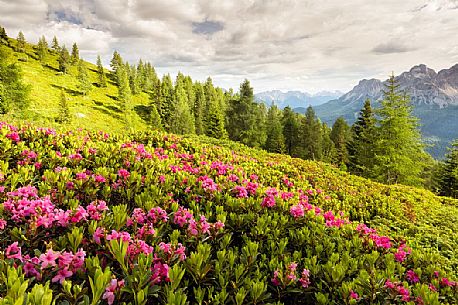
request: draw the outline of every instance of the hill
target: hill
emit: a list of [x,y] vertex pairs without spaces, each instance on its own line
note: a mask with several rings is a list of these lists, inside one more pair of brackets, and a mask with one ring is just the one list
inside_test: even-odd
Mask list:
[[3,204],[0,219],[4,260],[0,260],[1,295],[8,304],[23,301],[25,296],[39,304],[50,304],[53,298],[61,302],[89,304],[130,302],[142,304],[313,304],[454,304],[458,296],[458,288],[454,280],[458,267],[458,204],[456,200],[438,197],[427,191],[401,186],[387,186],[349,175],[325,164],[271,154],[232,142],[194,136],[182,137],[156,132],[137,132],[130,135],[108,134],[104,132],[67,131],[23,125],[17,126],[0,123],[0,200]]
[[292,108],[296,108],[300,107],[305,108],[309,106],[317,106],[334,99],[340,97],[343,93],[339,91],[330,92],[328,91],[323,91],[312,94],[306,92],[296,91],[291,91],[283,92],[279,90],[273,90],[269,91],[266,91],[255,94],[256,101],[263,102],[268,106],[269,106],[273,103],[282,109],[288,106]]
[[[49,126],[54,124],[54,120],[57,116],[59,99],[62,90],[67,94],[72,115],[72,126],[81,126],[95,130],[100,129],[120,131],[124,128],[120,106],[117,99],[118,93],[118,88],[112,79],[108,77],[107,88],[97,87],[96,66],[89,62],[84,62],[88,69],[90,79],[93,85],[91,90],[86,96],[78,89],[77,66],[71,66],[68,74],[59,73],[58,54],[50,52],[42,64],[38,58],[36,45],[27,44],[24,53],[16,51],[17,40],[9,39],[9,47],[12,52],[13,60],[17,62],[22,71],[24,82],[31,86],[30,100],[31,104],[26,113],[15,113],[7,119],[15,118],[32,120]],[[146,107],[150,104],[147,92],[142,92],[137,95],[132,96],[132,111],[130,125],[132,129],[146,129]]]
[[[435,158],[443,158],[447,147],[454,139],[458,138],[458,124],[455,118],[458,116],[458,64],[448,69],[443,69],[437,73],[423,64],[414,67],[395,77],[399,84],[399,89],[410,95],[413,107],[413,114],[420,119],[421,131],[426,142],[433,145],[429,150]],[[353,89],[340,97],[319,106],[315,107],[316,114],[324,121],[331,124],[341,115],[350,123],[354,122],[366,99],[371,99],[375,107],[379,106],[385,82],[375,79],[365,80],[360,81]],[[303,109],[296,109],[299,113]]]

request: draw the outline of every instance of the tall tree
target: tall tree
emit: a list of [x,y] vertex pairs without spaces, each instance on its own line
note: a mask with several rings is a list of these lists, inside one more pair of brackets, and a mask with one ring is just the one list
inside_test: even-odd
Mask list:
[[118,68],[122,66],[123,65],[123,61],[119,53],[115,50],[113,54],[113,56],[110,63],[110,66],[114,75],[117,76],[117,72]]
[[48,54],[48,49],[49,47],[47,42],[45,36],[43,36],[39,39],[37,47],[37,53],[40,61],[43,62],[46,58]]
[[79,54],[79,50],[77,45],[75,41],[72,46],[71,58],[71,62],[74,66],[74,64],[78,64],[80,60]]
[[83,95],[87,95],[90,90],[91,90],[92,86],[88,73],[86,66],[83,60],[79,60],[78,67],[78,74],[77,78],[79,82],[78,88],[80,89]]
[[181,134],[191,134],[195,133],[194,117],[191,112],[188,102],[188,98],[185,90],[182,84],[177,84],[175,91],[175,104],[176,106],[172,115],[171,120],[172,124],[171,125],[170,131],[174,133]]
[[422,181],[420,176],[423,170],[426,156],[418,127],[418,119],[412,115],[412,108],[408,96],[399,92],[397,82],[393,74],[389,79],[384,92],[384,98],[381,104],[381,108],[376,111],[379,118],[378,138],[376,144],[376,151],[374,171],[376,179],[384,183],[393,184],[399,183],[413,185],[421,185]]
[[267,138],[264,147],[267,151],[277,153],[283,153],[285,150],[285,144],[281,120],[281,113],[279,109],[273,104],[272,104],[268,111],[267,118],[266,126],[267,126],[266,130]]
[[305,159],[317,160],[321,160],[322,148],[321,123],[316,116],[313,109],[310,105],[306,110],[305,117],[301,117],[299,130],[300,144],[300,156]]
[[197,134],[200,135],[205,134],[204,121],[204,110],[206,98],[205,96],[204,89],[201,83],[197,82],[194,85],[195,96],[194,103],[194,109],[193,111],[195,123],[195,129]]
[[444,163],[440,172],[439,184],[439,188],[440,194],[444,196],[448,196],[458,198],[458,141],[456,140],[452,143],[452,147],[449,150],[446,156],[446,159]]
[[169,131],[172,125],[172,114],[174,113],[175,109],[174,89],[172,81],[170,76],[171,75],[167,74],[162,77],[160,95],[160,99],[158,103],[159,108],[158,109],[161,116],[162,123],[165,129],[165,130]]
[[24,84],[22,80],[22,74],[19,66],[13,62],[10,49],[4,46],[0,46],[0,114],[6,114],[13,108],[20,110],[25,110],[29,104],[29,100],[30,86]]
[[20,52],[25,52],[26,44],[25,36],[24,35],[22,31],[19,31],[17,38],[17,51]]
[[373,170],[375,155],[376,131],[376,119],[372,109],[370,100],[366,100],[363,108],[360,112],[357,120],[353,125],[351,129],[351,139],[348,144],[349,162],[348,169],[353,173],[368,178],[373,177]]
[[332,127],[331,134],[330,132],[330,137],[333,142],[336,149],[336,162],[341,168],[345,168],[348,163],[348,154],[347,145],[351,138],[350,128],[349,126],[343,117],[338,117]]
[[107,87],[106,77],[102,63],[100,55],[98,55],[97,58],[97,71],[98,83],[99,87]]
[[59,53],[61,51],[60,48],[58,41],[56,36],[54,36],[52,41],[51,48],[55,53]]
[[216,100],[212,100],[209,105],[208,114],[205,130],[207,136],[220,139],[224,139],[227,138],[227,132],[225,128],[224,120],[224,116]]
[[159,113],[155,104],[154,103],[150,105],[150,124],[153,129],[161,130],[163,129],[162,124],[161,118]]
[[128,128],[130,125],[130,114],[131,108],[130,110],[131,94],[129,80],[127,72],[125,66],[119,66],[116,71],[117,71],[116,77],[119,83],[118,90],[118,99],[119,103],[123,116],[124,123]]
[[59,110],[58,115],[56,119],[56,122],[63,124],[69,123],[71,120],[70,111],[68,103],[67,98],[64,91],[62,89],[61,91],[59,103]]
[[286,153],[292,156],[297,157],[298,137],[298,128],[299,128],[296,114],[293,111],[289,106],[288,106],[283,109],[282,125],[283,127],[283,134],[285,142]]
[[67,73],[70,63],[70,55],[68,51],[65,46],[63,46],[60,51],[58,60],[59,66],[59,71],[64,72],[62,73]]
[[127,62],[126,64],[126,68],[128,72],[129,78],[129,83],[131,91],[133,95],[137,95],[141,90],[139,83],[139,77],[137,73],[137,70],[135,66],[130,66]]
[[6,31],[4,27],[0,26],[0,43],[6,42],[7,44],[8,40],[8,37]]
[[331,139],[331,130],[327,125],[326,123],[322,123],[321,129],[322,143],[322,155],[321,160],[325,162],[334,164],[336,163],[337,153],[334,143]]

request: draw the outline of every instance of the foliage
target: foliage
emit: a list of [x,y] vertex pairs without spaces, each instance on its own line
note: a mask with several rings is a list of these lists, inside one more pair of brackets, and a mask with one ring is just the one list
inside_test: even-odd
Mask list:
[[0,201],[4,205],[0,215],[2,235],[0,245],[4,258],[0,265],[0,294],[3,302],[28,299],[33,304],[49,304],[49,300],[67,304],[148,304],[218,304],[403,304],[407,302],[430,304],[453,304],[458,296],[455,279],[457,267],[457,201],[437,197],[426,191],[406,187],[381,185],[338,171],[324,164],[270,154],[232,142],[192,136],[183,138],[158,132],[136,132],[130,135],[107,134],[103,132],[61,131],[27,125],[18,127],[2,123],[0,129]]
[[79,60],[78,65],[78,73],[77,78],[79,82],[78,88],[80,89],[83,95],[87,95],[90,90],[91,90],[92,86],[92,84],[89,78],[87,69],[83,60]]
[[61,124],[66,124],[70,122],[71,122],[71,118],[70,111],[67,98],[64,91],[61,91],[61,95],[59,105],[59,112],[55,122],[57,122]]
[[65,74],[68,72],[71,61],[70,55],[66,47],[64,46],[61,48],[60,48],[58,61],[59,65],[59,71],[64,73]]
[[448,154],[446,155],[446,159],[440,171],[439,188],[441,195],[455,197],[453,198],[458,198],[458,141],[455,141],[452,146],[449,150]]

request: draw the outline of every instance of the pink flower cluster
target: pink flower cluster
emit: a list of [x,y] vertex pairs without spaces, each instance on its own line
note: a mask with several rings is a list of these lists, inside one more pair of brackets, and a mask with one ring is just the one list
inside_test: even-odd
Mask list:
[[42,254],[38,257],[31,257],[28,255],[23,255],[21,247],[18,246],[18,242],[15,242],[7,247],[5,253],[7,259],[18,259],[24,266],[24,272],[27,277],[34,277],[39,280],[43,278],[43,273],[50,273],[55,274],[52,278],[52,282],[58,282],[62,284],[62,282],[77,272],[84,270],[85,252],[81,249],[75,254],[67,251],[61,252],[50,249],[45,253]]
[[206,176],[202,176],[197,179],[198,182],[201,182],[201,185],[204,190],[208,192],[214,192],[218,190],[218,186],[212,179],[205,175]]
[[265,192],[266,196],[263,199],[261,205],[263,207],[271,207],[275,206],[276,202],[275,198],[278,194],[278,190],[275,188],[268,188]]
[[401,297],[401,300],[407,302],[409,302],[411,298],[410,299],[410,294],[409,290],[405,287],[404,287],[402,283],[398,282],[392,282],[388,279],[385,283],[385,288],[387,288],[394,296],[398,296]]
[[116,279],[112,279],[109,284],[104,293],[102,297],[102,299],[107,300],[108,304],[111,305],[114,303],[115,297],[115,292],[120,290],[125,285],[124,280],[119,281]]
[[205,216],[201,215],[199,220],[195,220],[193,214],[187,209],[180,206],[178,210],[174,216],[174,223],[182,227],[186,224],[188,225],[187,229],[188,233],[192,236],[196,236],[202,234],[211,234],[210,229],[217,231],[221,230],[224,226],[224,222],[218,221],[212,224],[208,222]]
[[378,248],[390,249],[392,245],[391,246],[391,241],[389,237],[385,236],[380,236],[377,234],[375,229],[368,228],[365,224],[359,224],[356,229],[360,234],[360,235],[368,237],[369,239],[373,241]]
[[307,288],[311,284],[310,279],[310,273],[308,269],[303,269],[302,273],[300,278],[297,277],[297,265],[295,262],[291,262],[285,269],[281,271],[277,269],[274,271],[274,275],[271,281],[273,285],[278,286],[283,285],[281,286],[285,287],[292,284],[299,283],[303,288]]
[[397,251],[394,255],[396,261],[401,263],[402,262],[408,257],[406,256],[410,254],[412,250],[405,245],[406,244],[401,244],[397,250]]

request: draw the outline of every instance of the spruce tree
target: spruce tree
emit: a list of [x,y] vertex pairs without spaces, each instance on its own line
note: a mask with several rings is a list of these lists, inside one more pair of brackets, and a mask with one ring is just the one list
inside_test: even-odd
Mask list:
[[322,149],[322,145],[321,124],[315,114],[313,109],[310,105],[306,111],[305,117],[301,117],[299,129],[300,147],[300,151],[299,156],[305,159],[316,160],[321,160]]
[[11,109],[15,108],[23,112],[29,105],[30,86],[23,83],[20,67],[12,60],[12,55],[9,47],[4,46],[0,46],[0,114],[7,114]]
[[119,86],[119,82],[117,78],[117,71],[119,67],[123,66],[123,61],[119,53],[115,50],[113,54],[113,56],[111,60],[110,65],[111,68],[115,79],[118,86]]
[[58,60],[59,66],[59,71],[65,73],[67,73],[69,68],[70,62],[70,55],[68,51],[65,46],[63,46],[60,51]]
[[79,50],[77,44],[75,43],[77,42],[73,43],[71,55],[71,63],[74,65],[79,63],[80,59],[79,54]]
[[195,133],[194,118],[189,107],[187,94],[182,85],[178,85],[175,90],[175,108],[171,118],[171,123],[170,132],[178,134],[191,134]]
[[91,90],[92,86],[91,82],[89,78],[87,69],[83,60],[79,60],[78,67],[78,74],[77,78],[79,82],[78,88],[79,88],[83,95],[87,95],[90,90]]
[[98,55],[97,58],[97,71],[98,83],[99,87],[107,87],[106,77],[105,74],[101,59],[100,55]]
[[342,168],[345,168],[348,163],[348,154],[347,145],[351,138],[350,128],[349,126],[343,117],[339,117],[335,122],[332,127],[331,134],[330,132],[330,137],[334,144],[336,151],[336,164]]
[[218,102],[214,100],[210,102],[208,111],[208,115],[205,130],[207,136],[220,139],[224,139],[227,138],[227,132],[225,128],[224,121],[224,116],[219,107]]
[[374,172],[376,179],[384,183],[393,184],[398,183],[412,185],[421,185],[422,181],[421,174],[423,170],[426,156],[418,127],[418,119],[412,115],[412,107],[408,96],[399,92],[397,82],[393,74],[389,79],[384,92],[384,98],[381,104],[381,108],[377,110],[377,114],[380,119],[377,137]]
[[360,112],[357,120],[351,128],[351,139],[348,144],[349,162],[349,171],[355,174],[368,178],[373,177],[373,170],[375,155],[376,129],[376,119],[372,110],[370,100],[366,100],[363,108]]
[[51,48],[55,53],[59,53],[61,50],[61,48],[60,47],[56,36],[54,36],[52,42]]
[[8,41],[8,37],[6,31],[4,27],[0,26],[0,43],[7,43]]
[[124,114],[128,114],[130,110],[130,104],[131,94],[128,76],[126,70],[124,66],[120,66],[117,70],[117,79],[119,80],[118,95],[118,100],[120,103],[121,109]]
[[151,104],[150,107],[150,124],[152,128],[157,130],[161,130],[163,129],[160,115],[155,104]]
[[267,128],[266,132],[267,138],[264,147],[267,151],[277,153],[283,153],[285,150],[284,136],[283,133],[281,119],[281,113],[279,109],[273,104],[272,104],[268,111],[266,124]]
[[161,116],[162,123],[165,129],[165,130],[169,131],[172,125],[172,115],[174,112],[176,107],[175,106],[174,89],[170,74],[164,75],[161,83],[161,87],[160,100],[158,104],[159,106],[159,112]]
[[139,79],[140,80],[138,76],[136,67],[134,66],[130,66],[127,62],[126,65],[126,69],[128,69],[129,79],[129,83],[131,91],[133,95],[137,95],[141,90],[139,83]]
[[298,123],[296,114],[292,110],[289,106],[288,106],[283,109],[282,125],[283,127],[283,132],[285,143],[286,153],[292,156],[297,157],[298,137]]
[[452,143],[452,147],[448,151],[445,161],[440,172],[439,185],[439,191],[441,195],[445,196],[449,196],[454,198],[458,198],[458,141],[456,140]]
[[338,162],[336,162],[337,156],[337,152],[334,143],[331,139],[331,130],[327,125],[326,123],[322,123],[321,129],[322,145],[322,154],[321,161],[334,164]]
[[43,62],[46,58],[48,54],[48,49],[49,47],[47,42],[45,36],[43,36],[39,39],[37,47],[37,53],[40,61]]
[[25,52],[26,44],[25,36],[24,35],[22,31],[21,30],[18,34],[17,39],[17,51],[20,52]]
[[56,122],[63,124],[70,123],[71,119],[69,106],[68,103],[67,98],[64,91],[62,89],[61,91],[59,103],[59,110],[58,115],[56,119]]
[[200,135],[205,134],[204,117],[204,108],[206,99],[204,91],[204,89],[201,83],[196,82],[194,85],[195,96],[194,105],[194,112],[193,110],[194,117],[196,134]]

